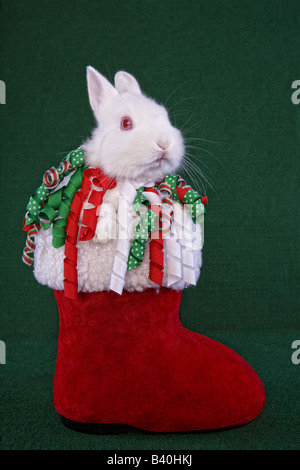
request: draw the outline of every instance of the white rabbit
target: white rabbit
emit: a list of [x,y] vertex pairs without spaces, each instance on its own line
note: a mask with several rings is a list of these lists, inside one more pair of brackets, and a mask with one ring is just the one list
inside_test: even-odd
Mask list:
[[165,108],[141,93],[140,87],[133,76],[125,72],[120,71],[115,76],[115,88],[93,68],[88,67],[87,74],[90,103],[98,124],[91,139],[83,145],[86,161],[91,167],[101,167],[105,173],[118,179],[127,178],[134,181],[143,183],[148,180],[160,181],[166,174],[175,172],[179,167],[184,154],[184,144],[181,132],[172,126]]
[[[103,199],[103,205],[111,203],[117,212],[119,191],[123,181],[128,181],[136,188],[143,186],[152,186],[157,182],[161,182],[167,173],[175,173],[179,169],[185,150],[183,137],[180,131],[172,126],[165,108],[142,93],[138,83],[132,75],[122,71],[117,72],[115,76],[115,86],[111,85],[108,80],[93,68],[87,67],[87,77],[89,100],[98,125],[93,132],[92,137],[81,146],[86,164],[95,168],[101,168],[107,175],[116,179],[117,184],[115,188],[106,192]],[[110,290],[110,281],[117,241],[112,238],[103,240],[102,232],[103,220],[101,211],[94,239],[88,241],[78,242],[78,290],[85,292]],[[55,289],[64,290],[63,271],[64,247],[56,248],[52,247],[52,227],[47,230],[40,230],[36,238],[36,246],[34,258],[34,275],[39,282]],[[143,263],[126,273],[124,289],[130,291],[140,291],[150,287],[158,288],[157,284],[149,280],[149,245],[147,241]],[[196,277],[198,278],[201,264],[201,249],[193,250]],[[187,285],[183,280],[172,285],[172,288],[181,289]],[[163,286],[167,285],[166,277],[164,273]],[[61,184],[66,184],[66,180]]]

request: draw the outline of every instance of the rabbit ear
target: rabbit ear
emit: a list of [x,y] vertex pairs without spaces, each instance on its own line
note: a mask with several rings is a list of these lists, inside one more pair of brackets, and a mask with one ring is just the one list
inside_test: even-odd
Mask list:
[[124,71],[120,71],[116,73],[115,78],[115,87],[118,91],[120,94],[125,92],[129,92],[137,94],[142,94],[138,83],[136,79],[130,74]]
[[97,110],[100,104],[103,104],[103,102],[112,98],[118,95],[117,90],[113,86],[107,79],[91,66],[87,66],[87,80],[89,99],[91,107],[95,114],[97,113]]

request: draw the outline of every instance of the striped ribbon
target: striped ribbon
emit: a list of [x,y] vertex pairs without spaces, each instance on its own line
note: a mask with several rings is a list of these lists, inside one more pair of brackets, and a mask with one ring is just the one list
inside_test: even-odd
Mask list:
[[[32,266],[35,246],[35,237],[40,229],[39,216],[45,205],[45,201],[48,199],[51,192],[70,172],[84,165],[84,155],[82,149],[80,148],[70,152],[60,164],[57,168],[53,167],[46,171],[43,177],[43,183],[39,186],[34,194],[30,197],[26,207],[27,212],[26,212],[23,230],[28,232],[27,234],[26,245],[23,251],[22,258],[25,264]],[[64,231],[64,228],[59,228],[61,222],[58,221],[56,231]]]
[[[122,293],[125,282],[126,269],[130,270],[140,265],[144,256],[146,242],[150,238],[149,250],[150,248],[149,279],[161,286],[163,279],[164,262],[167,270],[167,285],[169,286],[181,279],[190,284],[196,284],[196,272],[193,253],[189,245],[194,225],[200,222],[205,213],[206,197],[201,197],[181,176],[168,174],[162,183],[151,188],[142,187],[137,190],[127,181],[120,187],[120,194],[126,202],[126,208],[118,212],[119,234],[111,278],[110,289],[116,292]],[[69,153],[57,168],[53,167],[46,171],[43,177],[43,182],[30,198],[26,208],[27,212],[23,224],[23,230],[27,232],[26,245],[23,251],[22,260],[28,265],[32,265],[35,246],[35,238],[40,228],[47,229],[53,224],[53,246],[57,248],[65,244],[64,275],[64,284],[66,296],[77,300],[78,292],[77,259],[77,242],[93,239],[95,233],[99,211],[105,192],[116,186],[115,180],[107,177],[101,170],[84,167],[84,157],[81,148]],[[128,231],[128,226],[133,220],[130,211],[132,203],[140,222],[135,226],[132,243]],[[76,169],[67,185],[54,191],[63,178]],[[124,236],[124,217],[126,217],[127,236]],[[84,203],[89,204],[88,208],[83,207]],[[177,201],[180,205],[172,203]],[[182,205],[188,210],[183,210]],[[187,211],[190,217],[186,217]]]
[[71,177],[67,185],[50,194],[48,199],[41,211],[39,215],[40,223],[42,229],[47,230],[53,223],[52,238],[52,244],[55,248],[59,248],[65,244],[66,231],[66,227],[72,201],[76,192],[80,189],[82,182],[84,171],[84,166],[76,170]]
[[106,175],[99,169],[95,170],[91,169],[92,170],[86,170],[87,175],[90,179],[91,185],[94,186],[91,191],[87,201],[93,207],[84,210],[81,222],[81,226],[79,236],[79,241],[86,241],[91,239],[94,237],[98,218],[97,210],[101,205],[103,201],[103,197],[105,193],[108,189],[113,189],[116,185],[115,180],[110,178]]
[[[33,262],[34,251],[36,246],[35,239],[36,236],[40,228],[38,224],[30,224],[32,225],[27,225],[26,228],[27,235],[25,247],[23,250],[22,257],[23,262],[29,266],[31,266]],[[25,224],[25,218],[24,220],[24,226]]]
[[205,214],[205,210],[204,206],[207,202],[207,197],[203,197],[189,185],[185,181],[180,175],[167,174],[164,182],[170,186],[172,193],[173,200],[181,203],[186,205],[194,223],[198,223],[201,221],[201,217]]
[[[167,259],[169,269],[170,277],[168,281],[170,285],[180,279],[186,279],[188,283],[193,283],[196,276],[191,274],[194,270],[193,261],[193,253],[188,250],[187,242],[189,237],[181,238],[181,233],[191,234],[193,231],[193,227],[192,223],[200,223],[201,219],[205,212],[204,205],[207,201],[207,197],[203,197],[189,185],[185,181],[180,175],[167,174],[165,178],[164,182],[152,189],[164,189],[164,205],[169,204],[169,209],[161,214],[160,221],[166,223],[159,227],[164,233],[170,232],[167,244],[167,250],[170,255]],[[140,265],[144,256],[145,246],[151,232],[156,231],[158,227],[155,221],[157,215],[152,209],[148,200],[143,199],[142,203],[148,208],[147,213],[140,216],[141,222],[136,226],[137,232],[132,243],[128,260],[128,270],[132,269]],[[174,215],[172,209],[174,200],[187,207],[187,211],[191,218],[185,218],[186,227],[184,224],[177,223],[180,234],[172,222]],[[146,189],[142,187],[137,191],[138,195],[135,201]],[[142,230],[142,237],[137,233]],[[177,243],[181,244],[178,247]]]
[[82,149],[80,148],[70,152],[60,164],[57,168],[53,167],[46,171],[43,177],[43,183],[39,186],[34,194],[30,198],[26,207],[27,212],[26,215],[26,221],[25,226],[34,223],[34,224],[39,222],[39,214],[51,191],[72,171],[84,165],[84,155]]
[[[70,211],[66,228],[65,248],[64,271],[64,288],[66,297],[76,300],[78,299],[78,285],[77,262],[78,252],[77,243],[79,232],[79,221],[84,202],[88,199],[95,178],[98,185],[102,187],[102,193],[100,198],[94,196],[92,199],[94,206],[95,213],[102,202],[105,191],[115,184],[114,180],[109,180],[107,176],[99,169],[85,169],[80,190],[76,192],[70,207]],[[95,215],[96,218],[96,224],[93,217],[86,217],[85,220],[86,225],[84,226],[83,237],[88,236],[93,232],[94,234],[97,221],[97,215]]]
[[159,193],[161,197],[161,201],[163,206],[162,219],[162,234],[166,234],[171,231],[173,216],[173,208],[172,191],[169,185],[164,182],[162,182],[159,186]]

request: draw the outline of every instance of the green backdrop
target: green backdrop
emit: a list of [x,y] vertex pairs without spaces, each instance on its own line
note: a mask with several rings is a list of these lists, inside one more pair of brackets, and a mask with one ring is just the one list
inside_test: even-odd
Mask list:
[[[292,449],[299,447],[300,406],[299,402],[300,366],[292,363],[292,341],[300,339],[299,304],[299,182],[300,106],[292,103],[292,82],[300,78],[300,22],[298,1],[246,1],[160,0],[74,1],[4,0],[1,4],[1,79],[6,83],[6,104],[1,105],[1,212],[2,262],[0,339],[6,343],[6,364],[0,364],[1,387],[1,446],[5,449]],[[117,70],[123,69],[135,75],[146,93],[162,103],[170,96],[167,106],[178,126],[185,126],[188,136],[205,139],[194,144],[200,148],[190,149],[200,168],[211,181],[213,189],[204,182],[208,196],[202,275],[198,286],[184,291],[180,318],[185,326],[214,338],[233,348],[249,362],[261,376],[266,388],[266,405],[262,414],[247,426],[221,432],[149,435],[136,431],[120,436],[92,436],[78,434],[62,427],[53,407],[52,388],[55,363],[58,326],[56,305],[51,290],[36,283],[31,269],[22,263],[21,256],[25,240],[21,227],[28,198],[40,183],[43,173],[84,140],[93,128],[94,122],[86,91],[85,68],[89,63],[111,79]]]

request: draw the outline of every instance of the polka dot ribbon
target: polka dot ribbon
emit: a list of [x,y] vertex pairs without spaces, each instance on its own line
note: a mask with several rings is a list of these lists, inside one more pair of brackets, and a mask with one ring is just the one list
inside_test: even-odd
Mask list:
[[170,235],[165,241],[166,260],[166,264],[168,275],[168,287],[182,279],[189,284],[196,285],[196,272],[193,253],[191,248],[193,237],[193,223],[200,223],[205,211],[204,206],[207,202],[207,198],[200,195],[178,175],[170,174],[166,176],[165,180],[160,186],[160,190],[167,194],[167,199],[173,197],[174,201],[179,202],[183,204],[191,218],[187,216],[186,212],[179,205],[173,205],[173,217],[174,221]]
[[[168,174],[165,178],[164,182],[152,189],[163,189],[163,197],[164,207],[168,205],[169,209],[163,211],[159,218],[162,224],[159,228],[164,234],[170,231],[170,243],[168,242],[170,254],[172,252],[173,259],[177,258],[177,263],[169,263],[170,273],[173,271],[175,277],[169,281],[172,283],[182,278],[182,258],[184,258],[187,268],[189,268],[192,261],[191,253],[181,253],[182,248],[176,245],[178,238],[175,227],[171,230],[173,215],[173,201],[179,202],[185,206],[194,223],[200,223],[201,219],[205,212],[204,206],[207,201],[207,197],[201,197],[199,193],[190,186],[186,184],[185,180],[179,175]],[[132,269],[140,265],[144,257],[145,247],[147,241],[152,231],[157,231],[158,226],[155,221],[158,216],[151,208],[150,201],[145,197],[146,192],[144,187],[137,189],[137,195],[135,201],[135,206],[142,204],[148,208],[146,214],[141,214],[137,211],[140,216],[140,222],[137,226],[135,236],[131,246],[130,253],[128,259],[128,270]],[[185,278],[189,278],[187,269],[185,269],[186,274]],[[183,227],[188,232],[193,229]],[[185,240],[183,239],[180,244],[184,246]]]
[[[135,210],[137,214],[140,218],[140,222],[136,226],[134,232],[134,238],[131,246],[129,255],[128,257],[127,270],[130,270],[139,266],[143,259],[145,250],[145,246],[151,232],[152,231],[157,228],[155,221],[157,215],[148,207],[150,203],[143,193],[145,187],[142,187],[137,190],[137,195],[134,201],[133,205]],[[156,185],[155,189],[159,188]],[[146,208],[145,213],[143,210]]]
[[[140,222],[135,226],[133,238],[128,236],[119,237],[111,279],[111,289],[121,294],[124,286],[126,272],[140,265],[144,256],[146,242],[150,237],[150,250],[149,279],[162,286],[164,263],[167,267],[168,286],[181,279],[191,284],[195,283],[195,271],[193,253],[188,247],[187,239],[178,236],[177,232],[185,231],[192,232],[192,223],[199,223],[205,212],[206,197],[202,197],[178,175],[168,174],[162,183],[151,188],[142,187],[137,190],[128,182],[123,183],[120,192],[126,202],[125,210],[118,213],[118,219],[121,229],[125,215],[129,224],[134,219],[130,215],[132,203]],[[84,167],[84,157],[81,148],[69,153],[57,168],[51,167],[44,175],[42,183],[27,204],[23,230],[27,232],[26,244],[22,257],[25,264],[32,265],[35,246],[35,238],[40,228],[47,229],[53,224],[53,246],[57,248],[65,244],[64,275],[64,284],[66,296],[77,300],[78,290],[77,267],[77,242],[93,239],[95,232],[99,211],[105,192],[115,187],[116,182],[105,175],[101,170]],[[74,170],[67,185],[55,191],[54,190],[63,179]],[[191,218],[183,220],[179,213],[185,212],[180,205],[185,206]],[[88,208],[82,207],[87,202]],[[173,204],[178,201],[180,206]]]
[[[23,230],[27,232],[26,246],[23,251],[22,259],[26,264],[31,266],[33,262],[33,257],[35,246],[35,237],[40,229],[41,227],[39,219],[39,216],[52,190],[56,188],[59,183],[72,171],[84,165],[84,157],[82,149],[80,148],[70,152],[57,168],[53,167],[46,171],[43,178],[43,183],[39,186],[34,194],[30,198],[26,207],[27,212],[26,213],[23,225]],[[57,229],[59,225],[57,222]]]
[[[78,256],[77,240],[81,235],[81,240],[87,240],[94,236],[97,220],[97,209],[101,205],[105,192],[110,188],[115,187],[115,181],[107,177],[100,169],[89,168],[84,171],[81,188],[76,193],[71,204],[69,216],[67,222],[66,230],[65,247],[64,272],[64,288],[66,297],[77,300],[78,298],[77,254]],[[83,212],[81,228],[79,232],[79,221],[85,200],[92,203],[94,207],[91,212],[85,217]],[[93,185],[102,188],[101,198],[98,194],[93,196]]]
[[42,208],[42,206],[48,197],[51,191],[56,188],[62,179],[75,169],[84,165],[84,157],[82,149],[80,148],[69,153],[65,159],[61,162],[57,168],[53,167],[46,171],[43,177],[43,182],[37,189],[34,195],[31,196],[26,207],[27,211],[26,218],[26,225],[38,222],[39,213]]
[[207,197],[203,197],[189,185],[185,181],[182,177],[178,175],[168,174],[165,178],[164,183],[169,186],[172,192],[172,196],[174,201],[180,202],[186,205],[194,223],[199,223],[201,219],[205,213],[205,209],[204,207],[207,202]]
[[71,177],[67,185],[50,194],[49,198],[40,212],[39,217],[41,228],[47,230],[53,224],[52,237],[52,243],[55,248],[59,248],[65,244],[66,228],[68,218],[71,208],[71,204],[76,192],[80,189],[82,182],[84,170],[84,166],[76,170]]

